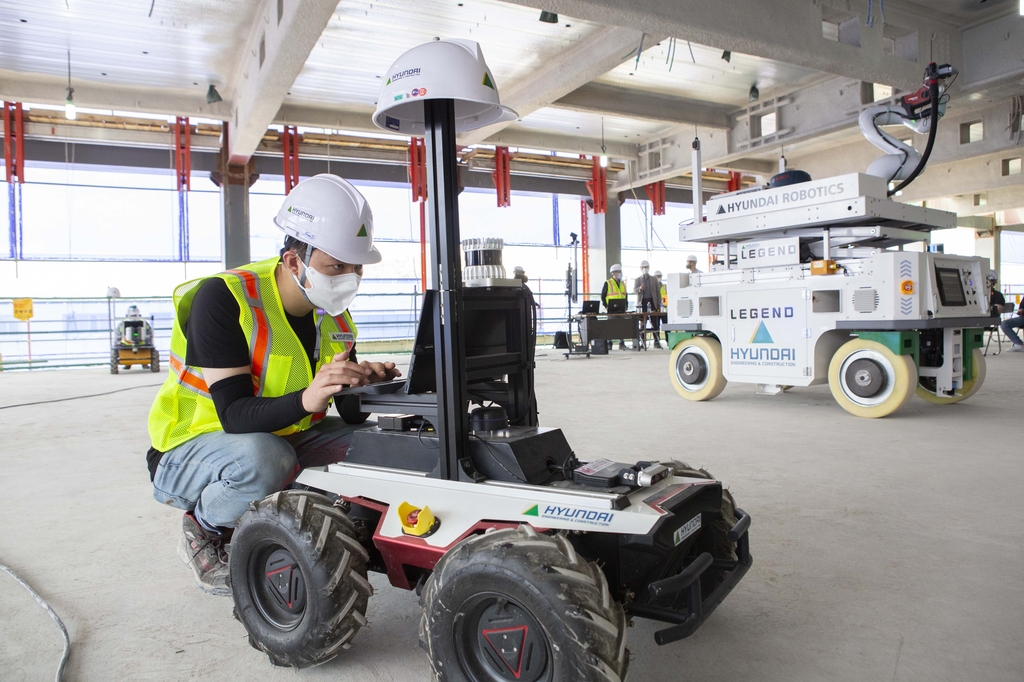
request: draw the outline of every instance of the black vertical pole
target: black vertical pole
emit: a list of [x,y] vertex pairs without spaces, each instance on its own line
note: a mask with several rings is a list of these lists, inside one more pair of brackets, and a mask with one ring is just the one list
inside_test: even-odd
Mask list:
[[425,100],[425,146],[428,189],[427,196],[427,210],[431,240],[431,264],[435,276],[428,281],[435,283],[439,291],[434,312],[434,345],[438,418],[435,424],[440,450],[440,478],[447,480],[458,480],[460,476],[460,459],[468,454],[468,408],[466,384],[465,345],[461,324],[463,316],[460,237],[458,207],[458,186],[455,129],[454,100]]

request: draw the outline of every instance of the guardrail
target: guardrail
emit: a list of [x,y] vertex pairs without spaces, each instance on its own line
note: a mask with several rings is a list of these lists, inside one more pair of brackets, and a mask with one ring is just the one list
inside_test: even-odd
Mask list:
[[[129,305],[136,305],[153,327],[155,345],[165,359],[169,348],[173,314],[172,297],[108,298],[34,298],[34,318],[27,323],[13,318],[12,298],[2,297],[0,301],[0,371],[94,367],[108,364],[117,326]],[[358,326],[360,342],[371,347],[374,341],[406,340],[414,337],[422,296],[417,287],[418,280],[388,280],[386,284],[393,287],[410,286],[410,291],[364,291],[384,283],[378,280],[367,280],[352,309],[352,314]],[[530,279],[529,285],[538,304],[539,333],[546,335],[566,328],[568,314],[564,279]],[[573,303],[573,311],[577,313],[582,305]],[[580,301],[597,295],[580,295]],[[108,317],[108,304],[113,310]]]

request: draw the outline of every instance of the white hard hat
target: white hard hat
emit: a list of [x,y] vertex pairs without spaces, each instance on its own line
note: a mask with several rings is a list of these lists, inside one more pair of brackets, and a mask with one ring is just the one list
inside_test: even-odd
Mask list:
[[371,264],[381,262],[382,256],[373,244],[373,219],[369,204],[357,189],[347,181],[335,175],[324,173],[305,179],[298,183],[285,199],[274,221],[281,230],[295,238],[316,248],[345,263],[352,264]]
[[659,278],[662,277],[662,273],[659,269],[654,272],[654,276]]
[[994,282],[998,280],[998,275],[996,271],[994,270],[990,270],[986,277],[989,280]]
[[697,261],[697,257],[693,255],[688,255],[685,262],[689,263],[691,262],[696,263]]
[[445,39],[423,44],[408,50],[392,64],[380,92],[372,123],[384,130],[415,136],[424,134],[424,108],[421,103],[425,99],[455,99],[455,126],[457,132],[467,131],[502,122],[515,120],[518,116],[513,110],[500,104],[496,85],[479,46],[475,41],[459,39]]
[[523,273],[525,272],[522,266],[515,266],[513,270],[515,274]]
[[642,260],[640,264],[640,267],[643,268],[649,268],[649,262],[646,260]]
[[622,272],[622,268],[620,264],[613,264],[610,268],[610,273],[618,272]]

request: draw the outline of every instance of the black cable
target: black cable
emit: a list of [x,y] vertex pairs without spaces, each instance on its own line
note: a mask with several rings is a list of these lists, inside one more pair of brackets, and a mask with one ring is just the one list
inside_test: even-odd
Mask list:
[[70,648],[71,644],[68,632],[64,623],[50,605],[23,579],[12,569],[0,563],[0,570],[8,574],[22,586],[51,617],[55,622],[61,634],[63,641],[63,652],[55,676],[55,682],[61,682],[66,664],[70,653]]
[[914,171],[900,184],[887,192],[887,196],[891,197],[909,185],[924,170],[933,148],[938,126],[939,110],[939,83],[935,78],[929,87],[929,92],[931,103],[929,137],[921,159]]
[[30,406],[87,398],[103,396],[140,388],[161,386],[162,384],[149,384],[124,388],[106,392],[48,400],[0,406],[0,410],[19,407]]
[[440,449],[439,443],[432,447],[423,442],[422,439],[421,434],[424,427],[427,423],[427,420],[421,420],[420,426],[417,430],[417,438],[420,445],[425,448],[430,449]]

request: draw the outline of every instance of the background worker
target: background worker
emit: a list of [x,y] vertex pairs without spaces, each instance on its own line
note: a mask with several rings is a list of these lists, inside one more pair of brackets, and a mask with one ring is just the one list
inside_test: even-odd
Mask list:
[[[603,285],[601,293],[601,302],[608,310],[608,302],[612,300],[621,300],[625,301],[627,297],[626,286],[622,279],[622,269],[620,264],[613,264],[610,269],[610,277]],[[623,339],[619,339],[619,350],[627,350]]]
[[[1024,344],[1017,333],[1013,330],[1024,327],[1024,299],[1023,297],[1020,304],[1016,316],[1002,321],[1000,326],[1003,332],[1010,340],[1012,344],[1008,352],[1024,352]],[[999,295],[1004,304],[1000,312],[1004,312],[1007,306],[1004,298],[1000,293]],[[993,302],[990,297],[990,304]],[[989,283],[994,285],[994,281]]]
[[[660,284],[660,295],[661,301],[662,321],[667,322],[667,310],[668,304],[667,287],[663,280],[663,276],[660,270],[656,270],[654,275],[658,280]],[[665,338],[667,344],[668,339],[667,332]]]
[[152,445],[146,457],[157,501],[185,510],[178,554],[192,569],[200,589],[211,594],[229,595],[226,546],[235,523],[251,503],[283,489],[302,467],[344,460],[352,434],[366,418],[348,402],[337,407],[341,418],[325,417],[334,395],[345,387],[366,385],[400,376],[393,363],[355,362],[356,328],[347,310],[358,290],[364,264],[378,263],[382,257],[373,244],[372,214],[366,200],[352,185],[336,176],[324,174],[301,181],[286,198],[274,222],[287,236],[280,255],[176,287],[169,373],[150,410],[149,429]]
[[649,275],[649,264],[646,259],[640,263],[642,275],[634,280],[634,292],[637,297],[637,307],[638,311],[646,313],[650,311],[658,314],[649,316],[650,323],[654,333],[654,347],[660,349],[660,322],[661,300],[661,285],[659,277]]
[[693,273],[698,273],[702,272],[697,267],[697,257],[693,255],[688,255],[686,259],[686,268],[688,272]]
[[1006,303],[1004,295],[995,288],[998,280],[998,275],[993,269],[986,277],[989,287],[990,316],[996,316],[1001,315],[1005,310]]

